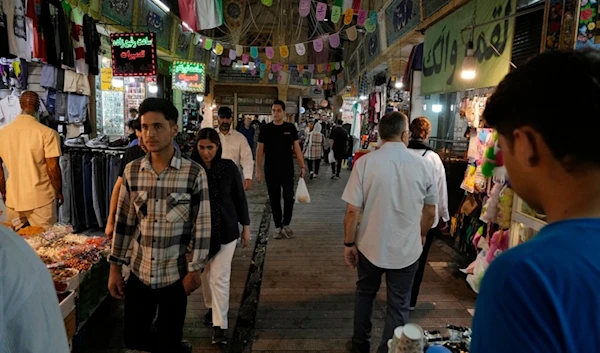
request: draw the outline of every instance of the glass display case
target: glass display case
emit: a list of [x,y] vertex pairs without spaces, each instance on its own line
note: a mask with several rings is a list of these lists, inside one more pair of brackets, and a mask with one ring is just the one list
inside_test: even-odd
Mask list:
[[510,247],[513,247],[523,243],[529,240],[537,234],[547,223],[547,217],[541,213],[537,212],[530,207],[519,197],[515,196],[514,200],[510,233]]

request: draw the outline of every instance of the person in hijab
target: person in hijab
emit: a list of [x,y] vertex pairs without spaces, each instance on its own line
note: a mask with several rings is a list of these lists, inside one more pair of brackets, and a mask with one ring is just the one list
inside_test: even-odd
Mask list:
[[320,123],[316,122],[314,126],[313,131],[309,134],[308,141],[304,149],[304,155],[307,160],[308,167],[310,178],[311,180],[318,177],[319,170],[323,153],[324,138],[322,132],[322,127]]
[[250,240],[250,221],[247,201],[240,171],[233,161],[222,158],[222,145],[218,132],[210,128],[203,128],[197,135],[194,149],[191,158],[205,169],[208,177],[211,211],[211,221],[212,225],[209,256],[210,260],[201,278],[205,305],[209,310],[204,317],[203,321],[205,325],[213,326],[214,334],[212,340],[212,344],[227,345],[227,340],[225,333],[228,328],[228,320],[231,268],[233,257],[240,234],[238,225],[242,224],[243,228],[241,235],[243,247],[247,247]]

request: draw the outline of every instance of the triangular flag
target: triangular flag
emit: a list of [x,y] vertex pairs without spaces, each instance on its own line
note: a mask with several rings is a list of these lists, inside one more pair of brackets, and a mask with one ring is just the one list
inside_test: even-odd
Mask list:
[[341,7],[337,6],[333,6],[331,16],[331,21],[335,24],[338,22],[341,16]]
[[355,41],[357,38],[357,31],[356,26],[353,26],[348,28],[347,27],[346,32],[347,36],[350,41]]
[[283,69],[283,71],[288,72],[289,70],[289,64],[284,64]]
[[268,77],[270,81],[271,80],[273,79],[273,73],[269,73]]
[[243,46],[239,45],[236,45],[236,51],[235,49],[237,56],[238,57],[242,56],[243,52]]
[[334,84],[336,81],[336,76],[332,75],[330,79]]
[[344,68],[345,66],[345,62],[343,61],[341,61],[341,67]]
[[248,53],[244,53],[243,55],[242,53],[242,60],[243,64],[248,64],[249,60],[249,56]]
[[272,65],[272,71],[274,72],[278,72],[280,70],[279,63],[276,63]]
[[329,77],[325,77],[324,81],[327,85],[329,82]]
[[283,58],[287,58],[289,55],[289,50],[288,46],[280,46],[280,56]]
[[206,37],[205,40],[205,44],[204,48],[207,50],[211,50],[212,49],[213,41],[211,38]]
[[274,0],[261,0],[262,4],[266,6],[271,6],[273,1]]
[[260,71],[265,71],[266,69],[266,63],[261,63],[260,66]]
[[327,10],[327,4],[322,2],[317,2],[316,11],[316,19],[319,21],[323,21],[325,18]]
[[255,60],[255,64],[257,67],[260,66],[260,65],[262,61],[261,62],[260,58],[256,58]]
[[274,55],[274,48],[270,46],[269,46],[265,48],[265,53],[268,59],[273,59]]
[[253,69],[251,69],[251,74],[252,76],[256,76],[256,72],[257,72],[255,68]]
[[378,20],[378,15],[377,11],[373,10],[372,9],[369,13],[369,17],[375,24]]
[[315,65],[313,64],[309,64],[308,67],[308,71],[312,73],[313,72],[314,72]]
[[306,49],[304,43],[298,43],[294,45],[296,46],[295,47],[296,51],[299,56],[304,56],[306,52]]
[[223,52],[224,48],[223,48],[222,44],[217,42],[217,44],[215,46],[215,53],[220,56],[221,54],[222,56]]
[[229,58],[227,57],[221,57],[221,65],[225,66],[226,64],[226,60]]
[[250,56],[254,59],[256,59],[258,56],[258,48],[256,47],[251,47],[250,52]]
[[231,60],[235,60],[237,57],[235,50],[231,49],[229,51],[229,57]]
[[315,51],[315,52],[319,53],[323,51],[323,43],[322,38],[318,38],[313,41],[313,47]]
[[270,60],[266,60],[266,70],[271,70],[272,68],[272,61]]
[[340,69],[340,62],[336,62],[335,65],[335,69],[338,70]]
[[232,60],[230,58],[226,57],[225,56],[226,61],[225,59],[225,66],[230,66],[232,62]]
[[253,62],[249,62],[249,63],[248,65],[250,70],[255,69],[256,67],[255,63]]
[[344,22],[345,25],[349,25],[352,21],[354,13],[354,12],[351,8],[347,8],[345,11]]
[[322,64],[318,64],[317,67],[317,69],[318,73],[322,73],[323,71],[323,66]]
[[311,79],[311,85],[314,85],[312,86],[316,85],[316,79]]
[[297,69],[300,74],[303,74],[304,70],[304,65],[300,64]]
[[367,11],[363,9],[360,9],[358,13],[357,24],[360,26],[364,26],[365,22],[367,18]]
[[308,78],[304,77],[303,76],[302,81],[303,85],[307,85],[308,83]]
[[338,48],[340,44],[340,38],[339,33],[336,33],[329,35],[329,43],[332,48]]
[[377,22],[372,20],[372,18],[368,18],[365,22],[365,29],[366,29],[368,33],[372,33],[376,30],[376,26]]
[[260,71],[259,73],[259,77],[262,78],[264,77],[265,73],[265,71]]
[[311,7],[311,0],[300,0],[299,7],[299,12],[300,16],[305,17],[310,13]]

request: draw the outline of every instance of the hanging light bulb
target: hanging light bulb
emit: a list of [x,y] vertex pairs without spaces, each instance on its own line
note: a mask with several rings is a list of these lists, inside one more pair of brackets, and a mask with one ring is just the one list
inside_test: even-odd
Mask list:
[[402,80],[398,80],[398,78],[395,83],[395,88],[399,89],[403,88],[403,85]]
[[466,80],[473,80],[476,76],[476,60],[474,56],[473,43],[472,41],[468,41],[467,54],[464,59],[462,65],[461,77]]
[[203,102],[204,100],[204,95],[202,94],[198,94],[197,97],[197,101],[199,102]]
[[158,86],[155,84],[150,84],[149,83],[148,88],[149,93],[154,94],[156,94],[158,91]]
[[124,86],[124,82],[123,79],[117,78],[113,78],[112,81],[112,86],[116,88],[122,88]]
[[369,98],[364,94],[363,94],[358,98],[362,101],[366,100]]

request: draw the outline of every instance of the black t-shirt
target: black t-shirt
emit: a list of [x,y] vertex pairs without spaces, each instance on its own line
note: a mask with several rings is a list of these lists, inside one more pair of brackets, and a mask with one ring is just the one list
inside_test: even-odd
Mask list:
[[293,173],[294,169],[293,158],[293,150],[294,142],[298,140],[298,132],[293,124],[285,122],[281,125],[277,125],[270,123],[263,126],[260,131],[258,142],[264,144],[265,158],[265,173]]
[[330,135],[330,139],[334,141],[334,147],[333,147],[335,158],[344,158],[347,152],[348,134],[343,128],[339,127],[335,127],[332,131]]
[[146,154],[138,144],[127,149],[123,156],[121,162],[118,176],[121,177],[123,176],[124,170],[127,164],[135,160],[146,156]]

